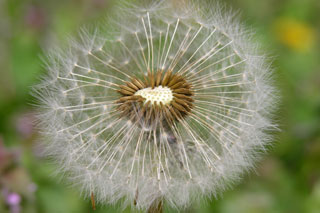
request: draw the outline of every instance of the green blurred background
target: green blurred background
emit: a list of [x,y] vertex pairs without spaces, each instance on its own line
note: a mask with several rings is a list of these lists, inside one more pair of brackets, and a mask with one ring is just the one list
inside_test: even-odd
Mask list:
[[[186,212],[231,212],[250,213],[259,212],[320,213],[320,13],[320,0],[227,0],[228,4],[242,12],[243,21],[257,32],[257,38],[273,61],[276,83],[282,97],[276,116],[281,132],[275,133],[275,141],[262,161],[258,163],[256,170],[245,177],[241,184],[229,190],[216,200],[213,198],[191,207]],[[37,134],[33,126],[34,117],[30,89],[46,71],[41,59],[46,51],[58,44],[63,46],[66,42],[68,35],[75,35],[79,27],[103,21],[113,7],[115,1],[101,0],[0,0],[0,213],[9,212],[71,213],[93,212],[89,201],[83,199],[76,190],[71,188],[54,175],[55,167],[40,154],[37,144]],[[121,212],[119,206],[97,206],[97,212]],[[166,209],[166,212],[176,212],[171,209]],[[130,212],[129,208],[124,212]]]

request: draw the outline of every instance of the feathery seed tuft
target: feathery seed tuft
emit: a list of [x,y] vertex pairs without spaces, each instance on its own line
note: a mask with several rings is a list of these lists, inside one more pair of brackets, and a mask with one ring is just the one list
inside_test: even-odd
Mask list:
[[109,24],[102,25],[102,30],[82,31],[80,38],[72,41],[67,49],[53,51],[48,58],[48,74],[33,91],[40,101],[39,126],[47,146],[47,154],[56,160],[60,167],[61,173],[65,174],[72,184],[79,186],[85,195],[98,203],[114,203],[120,201],[140,209],[162,208],[162,203],[181,208],[188,206],[194,200],[221,193],[232,183],[238,180],[242,173],[253,167],[254,163],[272,139],[266,132],[275,128],[269,116],[274,107],[275,90],[271,83],[271,69],[264,56],[260,54],[256,43],[251,40],[251,36],[233,14],[217,3],[207,5],[194,1],[182,1],[159,0],[155,1],[140,1],[133,4],[122,2]]

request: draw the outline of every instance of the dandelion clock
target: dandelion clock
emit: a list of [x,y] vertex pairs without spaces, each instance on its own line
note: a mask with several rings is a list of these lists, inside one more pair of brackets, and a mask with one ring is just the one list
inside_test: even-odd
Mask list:
[[55,50],[48,54],[47,67],[48,73],[34,89],[40,108],[38,115],[39,125],[48,156],[56,160],[61,172],[71,184],[79,187],[84,195],[99,203],[120,203],[151,212],[161,212],[163,203],[182,210],[196,200],[218,195],[233,183],[246,171],[253,167],[254,163],[271,139],[267,132],[275,127],[268,117],[274,105],[274,88],[270,85],[271,71],[247,30],[236,20],[236,16],[217,3],[204,5],[198,2],[161,0],[163,1],[139,1],[135,3],[121,2],[112,16],[96,30],[81,30],[80,38],[71,40],[67,48]]

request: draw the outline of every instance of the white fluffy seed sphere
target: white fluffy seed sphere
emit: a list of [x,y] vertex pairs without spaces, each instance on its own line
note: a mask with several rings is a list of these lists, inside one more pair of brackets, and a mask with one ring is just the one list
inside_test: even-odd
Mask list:
[[[68,48],[54,51],[48,58],[48,74],[35,89],[35,94],[40,101],[41,111],[38,116],[47,149],[47,154],[56,160],[71,183],[80,187],[87,196],[94,194],[96,201],[103,203],[112,203],[123,201],[125,205],[131,205],[144,209],[148,208],[157,200],[162,199],[171,206],[183,208],[196,199],[217,194],[223,191],[245,171],[251,168],[259,154],[270,141],[266,131],[275,128],[268,117],[274,104],[274,90],[270,83],[271,70],[248,33],[239,23],[233,13],[225,11],[219,4],[203,5],[198,2],[161,0],[134,4],[122,4],[111,18],[110,22],[91,32],[83,31],[79,39],[72,40]],[[171,82],[167,83],[164,76],[167,72],[171,72]]]

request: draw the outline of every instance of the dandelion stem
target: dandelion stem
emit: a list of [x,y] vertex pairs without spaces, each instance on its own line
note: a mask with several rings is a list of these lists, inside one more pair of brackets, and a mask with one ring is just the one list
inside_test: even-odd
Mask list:
[[148,213],[163,213],[163,202],[162,198],[158,198],[160,199],[157,199],[152,203],[147,212]]

